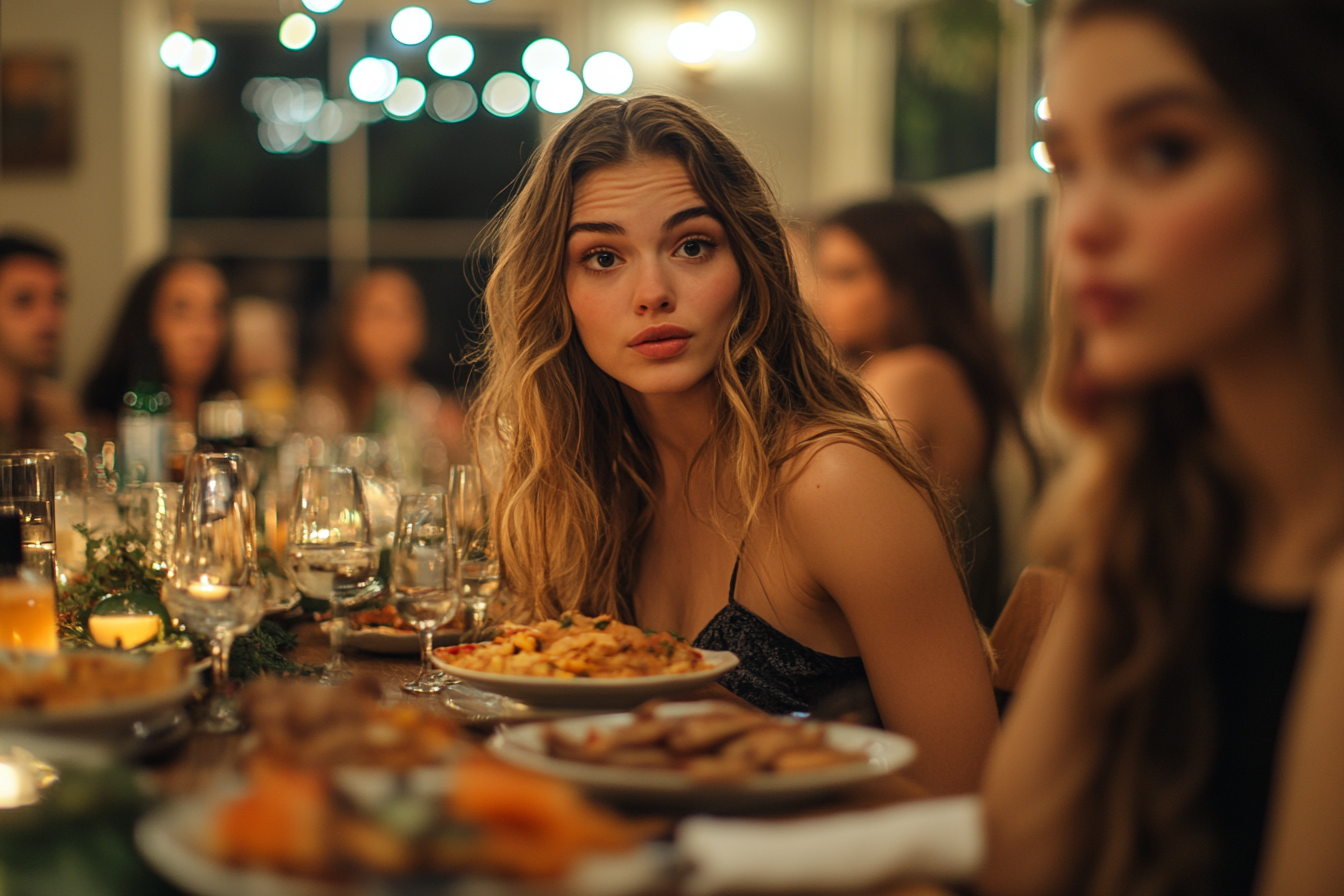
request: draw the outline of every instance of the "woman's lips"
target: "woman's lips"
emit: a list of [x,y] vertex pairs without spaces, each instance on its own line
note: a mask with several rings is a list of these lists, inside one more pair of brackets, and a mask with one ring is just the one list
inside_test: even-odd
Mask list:
[[1124,321],[1134,310],[1138,299],[1135,292],[1110,283],[1098,281],[1089,281],[1081,285],[1077,291],[1077,306],[1080,323],[1100,327],[1114,326]]
[[638,333],[627,345],[648,359],[667,359],[681,354],[687,347],[692,334],[684,328],[669,323],[650,327]]

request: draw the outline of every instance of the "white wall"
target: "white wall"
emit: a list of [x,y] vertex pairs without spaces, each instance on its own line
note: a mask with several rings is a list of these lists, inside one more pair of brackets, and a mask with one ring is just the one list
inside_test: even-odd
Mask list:
[[4,50],[50,50],[68,54],[74,59],[76,91],[75,161],[69,173],[36,175],[0,174],[0,228],[20,227],[40,233],[58,242],[67,254],[71,300],[63,363],[63,377],[76,387],[100,353],[115,316],[121,292],[130,273],[167,245],[167,70],[157,61],[157,44],[167,29],[166,4],[153,0],[5,0],[0,5],[0,47]]

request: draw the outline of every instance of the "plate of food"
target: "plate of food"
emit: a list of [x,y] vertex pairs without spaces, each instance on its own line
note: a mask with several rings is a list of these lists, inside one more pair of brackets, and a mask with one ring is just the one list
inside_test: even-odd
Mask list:
[[627,820],[587,801],[575,786],[502,763],[455,735],[453,723],[425,704],[380,705],[376,683],[358,681],[336,689],[307,683],[271,682],[251,685],[242,700],[254,734],[241,777],[192,796],[170,800],[142,819],[136,829],[136,845],[151,866],[180,889],[203,896],[245,893],[272,896],[328,896],[396,892],[458,892],[535,893],[534,885],[552,888],[588,859],[624,857],[662,828]]
[[533,706],[600,709],[629,708],[654,697],[666,697],[707,685],[738,665],[738,656],[728,651],[697,650],[679,636],[664,632],[647,632],[604,615],[591,617],[569,610],[558,619],[544,621],[532,626],[503,623],[492,641],[437,648],[432,657],[438,667],[480,689],[510,697]]
[[[392,605],[359,611],[350,615],[350,628],[345,637],[345,645],[374,653],[404,655],[418,655],[420,650],[418,637],[415,631],[403,621]],[[435,632],[433,644],[437,647],[459,644],[462,634],[461,630],[445,627]],[[324,631],[329,630],[329,621],[321,624]]]
[[64,650],[51,657],[21,656],[0,659],[0,729],[18,730],[89,737],[124,734],[132,725],[156,718],[188,701],[197,686],[199,668],[188,648],[133,653],[102,650]]
[[578,784],[597,797],[622,804],[702,811],[738,812],[768,809],[814,801],[907,766],[917,755],[913,741],[900,735],[864,726],[771,716],[755,709],[721,701],[649,704],[633,712],[538,722],[500,728],[488,743],[488,749],[506,761]]

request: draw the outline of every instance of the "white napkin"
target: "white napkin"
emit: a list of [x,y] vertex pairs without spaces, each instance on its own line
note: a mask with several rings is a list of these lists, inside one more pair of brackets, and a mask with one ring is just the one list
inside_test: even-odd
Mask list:
[[682,858],[693,867],[684,889],[689,896],[705,896],[732,891],[760,892],[859,889],[897,878],[926,878],[946,882],[964,882],[975,875],[984,856],[984,839],[980,799],[976,795],[910,802],[887,808],[785,822],[755,821],[692,817],[677,828],[676,843]]

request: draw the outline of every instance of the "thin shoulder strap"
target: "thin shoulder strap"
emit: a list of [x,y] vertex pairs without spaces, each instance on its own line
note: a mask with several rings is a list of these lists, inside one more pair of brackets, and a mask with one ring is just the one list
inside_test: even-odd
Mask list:
[[735,561],[730,580],[728,600],[730,604],[735,602],[735,591],[741,559],[742,553],[745,547],[745,539],[744,539]]

